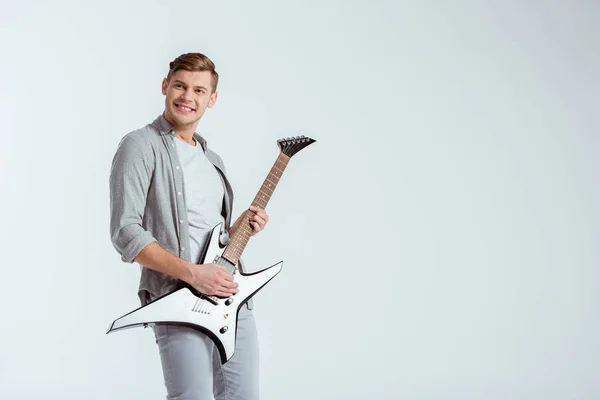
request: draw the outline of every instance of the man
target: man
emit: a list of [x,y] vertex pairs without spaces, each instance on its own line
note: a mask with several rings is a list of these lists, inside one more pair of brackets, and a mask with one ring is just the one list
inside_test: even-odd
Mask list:
[[[119,145],[113,160],[110,177],[111,241],[124,262],[141,264],[141,276],[138,294],[143,305],[176,289],[183,280],[204,294],[227,297],[237,292],[237,285],[225,268],[209,262],[199,265],[202,251],[213,228],[221,222],[225,226],[220,238],[224,245],[243,222],[242,215],[230,225],[233,196],[221,158],[207,146],[205,139],[196,133],[197,126],[206,109],[214,106],[217,99],[218,74],[212,61],[200,52],[180,55],[170,63],[168,75],[162,82],[162,93],[165,97],[165,111],[151,123],[124,136]],[[215,399],[224,400],[258,400],[258,348],[251,300],[239,312],[235,355],[222,366],[216,348],[207,336],[191,328],[171,325],[154,327],[154,331],[159,351],[168,399],[193,400]],[[269,218],[264,210],[250,207],[254,214],[250,221],[254,234],[263,230]]]

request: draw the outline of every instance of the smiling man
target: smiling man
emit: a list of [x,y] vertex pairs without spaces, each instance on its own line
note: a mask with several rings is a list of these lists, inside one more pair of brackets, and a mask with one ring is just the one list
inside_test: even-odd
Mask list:
[[[110,230],[112,243],[124,262],[137,263],[142,267],[138,295],[143,305],[178,288],[183,281],[205,294],[227,297],[237,292],[237,284],[224,267],[213,263],[201,263],[202,252],[213,228],[221,222],[224,227],[220,240],[224,245],[243,221],[242,215],[231,225],[233,194],[222,159],[208,147],[206,140],[196,132],[200,120],[207,109],[215,105],[218,95],[217,88],[219,76],[212,61],[201,53],[187,53],[170,62],[167,77],[162,80],[162,93],[165,97],[165,110],[153,122],[124,136],[113,159],[110,176]],[[171,325],[154,327],[154,332],[159,351],[168,399],[187,400],[258,400],[258,345],[251,300],[239,312],[235,354],[227,363],[221,365],[218,352],[212,341],[201,332],[187,327]],[[250,222],[254,234],[264,229],[269,217],[263,209],[250,208],[255,213]]]

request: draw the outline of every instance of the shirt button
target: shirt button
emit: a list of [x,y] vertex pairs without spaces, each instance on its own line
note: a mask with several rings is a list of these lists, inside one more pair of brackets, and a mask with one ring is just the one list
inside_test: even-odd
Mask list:
[[182,247],[181,250],[184,251],[185,249],[185,247]]
[[179,169],[179,166],[176,166],[176,169]]
[[182,193],[183,192],[178,192],[178,195],[181,195]]
[[185,222],[181,219],[181,220],[178,221],[181,223]]
[[171,143],[171,146],[174,146],[174,143]]

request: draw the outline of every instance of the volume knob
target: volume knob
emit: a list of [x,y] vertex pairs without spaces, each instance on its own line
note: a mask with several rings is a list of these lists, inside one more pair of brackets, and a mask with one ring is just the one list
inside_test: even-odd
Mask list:
[[228,327],[226,326],[222,326],[224,327],[220,328],[219,332],[222,334],[226,333],[228,331]]

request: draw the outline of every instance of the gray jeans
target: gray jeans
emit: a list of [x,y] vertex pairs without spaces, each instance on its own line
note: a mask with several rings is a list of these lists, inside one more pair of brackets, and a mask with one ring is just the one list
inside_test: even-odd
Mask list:
[[191,328],[179,326],[158,326],[154,328],[156,340],[159,350],[168,400],[259,400],[258,369],[258,345],[257,334],[254,317],[251,311],[244,305],[239,312],[235,353],[227,363],[221,364],[218,351],[213,342],[205,335]]

